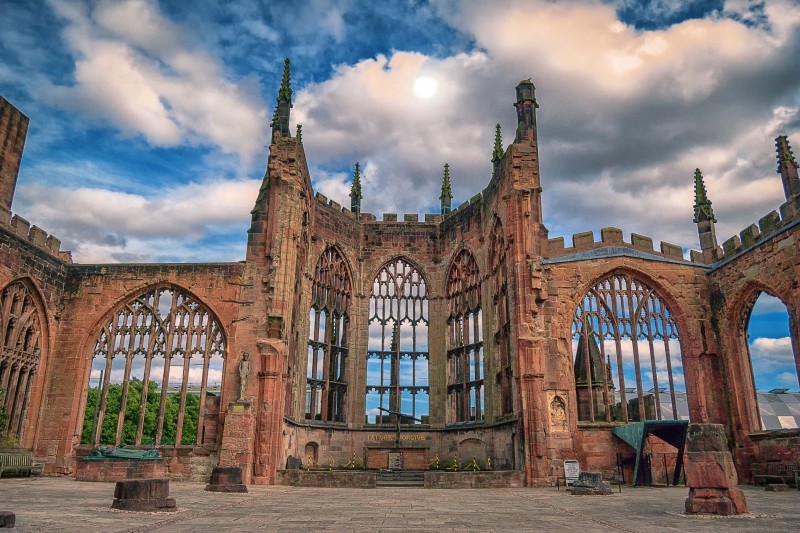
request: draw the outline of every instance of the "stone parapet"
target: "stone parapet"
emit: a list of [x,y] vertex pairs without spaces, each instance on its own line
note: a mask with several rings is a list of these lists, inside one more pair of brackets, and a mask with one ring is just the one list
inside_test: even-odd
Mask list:
[[485,488],[516,488],[525,487],[525,473],[521,471],[480,471],[472,472],[468,471],[462,472],[428,471],[424,473],[424,488],[452,489]]
[[72,263],[71,253],[67,251],[60,251],[61,240],[53,235],[48,235],[47,232],[35,225],[32,226],[26,219],[16,214],[12,215],[7,209],[0,207],[0,229],[3,229],[25,241],[30,243],[39,249],[63,262]]
[[[608,227],[601,229],[601,239],[598,243],[594,239],[594,234],[590,231],[577,233],[572,236],[572,247],[565,247],[565,237],[549,238],[543,250],[544,257],[548,259],[560,258],[582,252],[611,247],[627,248],[645,253],[664,257],[671,260],[690,262],[685,260],[681,246],[661,241],[659,251],[655,251],[652,238],[633,233],[631,235],[631,242],[625,242],[621,229]],[[693,258],[691,262],[696,262]]]
[[277,484],[281,485],[305,487],[357,488],[376,488],[377,476],[376,471],[311,471],[299,470],[278,470],[277,475]]

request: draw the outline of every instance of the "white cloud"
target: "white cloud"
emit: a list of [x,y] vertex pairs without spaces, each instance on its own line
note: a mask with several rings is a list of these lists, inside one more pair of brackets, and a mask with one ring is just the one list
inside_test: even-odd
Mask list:
[[[460,30],[476,37],[476,50],[442,58],[401,51],[338,67],[331,79],[298,90],[292,119],[304,125],[306,152],[311,162],[319,168],[342,168],[359,159],[365,169],[363,210],[377,213],[437,210],[442,164],[450,162],[457,204],[479,192],[489,182],[491,166],[489,162],[494,122],[501,122],[507,144],[514,132],[513,87],[522,78],[532,75],[537,87],[545,217],[553,236],[612,225],[686,247],[697,246],[696,228],[692,222],[693,168],[702,168],[717,217],[720,242],[778,206],[783,198],[780,181],[775,174],[773,138],[780,132],[800,139],[798,108],[800,76],[787,59],[800,53],[800,13],[776,2],[767,7],[771,28],[751,27],[721,16],[686,21],[663,30],[641,31],[618,22],[612,6],[583,2],[564,3],[508,1],[501,4],[439,2],[439,12]],[[415,78],[425,75],[439,80],[440,93],[430,100],[417,100],[410,89]],[[350,177],[323,184],[342,198]]]
[[63,37],[76,58],[74,86],[47,86],[41,91],[51,102],[64,108],[81,112],[100,121],[117,127],[128,135],[142,135],[152,146],[212,145],[227,153],[237,153],[248,165],[260,153],[267,138],[267,112],[253,82],[246,80],[233,81],[226,78],[221,63],[205,51],[188,47],[182,40],[182,29],[164,16],[154,1],[130,0],[122,2],[101,1],[91,6],[59,0],[50,0],[54,10],[68,22]]
[[[164,190],[152,197],[97,188],[50,188],[37,185],[29,185],[21,188],[18,195],[26,207],[25,215],[44,228],[60,228],[55,233],[63,242],[62,248],[72,250],[77,261],[86,263],[153,260],[154,250],[168,250],[175,256],[195,257],[198,251],[193,249],[193,243],[207,235],[213,229],[237,228],[243,233],[260,184],[259,180],[219,180],[192,184]],[[244,255],[243,249],[225,251],[207,250],[206,255],[235,259]],[[61,209],[62,205],[70,205],[70,210]]]

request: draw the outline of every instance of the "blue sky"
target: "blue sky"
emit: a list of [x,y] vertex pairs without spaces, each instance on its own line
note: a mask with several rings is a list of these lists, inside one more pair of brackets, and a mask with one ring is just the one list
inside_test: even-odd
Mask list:
[[[13,210],[62,239],[79,262],[176,261],[227,261],[244,259],[245,230],[266,162],[268,130],[284,56],[293,59],[294,124],[300,122],[315,188],[346,206],[353,162],[361,161],[365,211],[407,213],[436,211],[442,165],[449,162],[456,204],[469,199],[488,183],[494,124],[501,123],[507,144],[514,129],[513,88],[520,79],[531,77],[537,87],[544,216],[552,237],[611,226],[679,244],[685,249],[699,247],[692,218],[693,168],[702,169],[717,218],[721,242],[778,206],[784,197],[775,166],[774,138],[781,133],[800,144],[800,6],[796,0],[745,1],[576,1],[501,0],[490,2],[445,0],[382,2],[347,0],[192,2],[143,0],[4,1],[0,33],[0,92],[32,119]],[[427,99],[413,94],[415,79],[434,78],[438,91]]]

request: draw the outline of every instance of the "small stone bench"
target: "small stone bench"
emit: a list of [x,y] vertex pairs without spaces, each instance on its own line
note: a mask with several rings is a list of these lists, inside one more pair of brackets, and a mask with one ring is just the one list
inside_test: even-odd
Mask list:
[[0,529],[13,529],[15,526],[15,513],[8,511],[0,511]]
[[169,496],[169,479],[137,479],[135,480],[123,480],[116,483],[112,508],[121,510],[147,512],[173,512],[177,510],[175,499]]

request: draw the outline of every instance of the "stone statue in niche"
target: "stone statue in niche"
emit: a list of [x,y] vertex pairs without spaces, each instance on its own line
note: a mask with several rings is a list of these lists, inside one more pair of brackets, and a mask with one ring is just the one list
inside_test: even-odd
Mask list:
[[553,432],[568,432],[568,425],[565,404],[560,396],[555,396],[550,404],[550,427]]
[[240,383],[238,402],[244,402],[245,388],[250,371],[251,364],[249,361],[249,352],[243,352],[238,368]]

